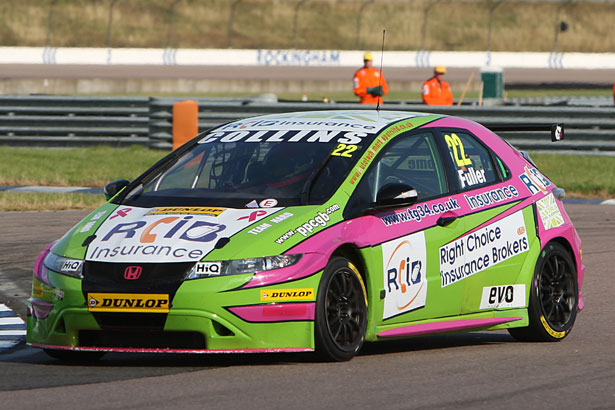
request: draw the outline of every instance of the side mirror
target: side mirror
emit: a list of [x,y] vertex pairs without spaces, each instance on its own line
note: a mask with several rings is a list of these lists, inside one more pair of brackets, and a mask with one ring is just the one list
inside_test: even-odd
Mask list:
[[130,183],[128,180],[120,179],[121,180],[116,180],[109,183],[104,187],[104,195],[107,201],[113,197]]
[[412,205],[417,201],[418,197],[417,191],[409,185],[401,183],[390,183],[381,187],[377,194],[375,206],[372,208],[379,209]]

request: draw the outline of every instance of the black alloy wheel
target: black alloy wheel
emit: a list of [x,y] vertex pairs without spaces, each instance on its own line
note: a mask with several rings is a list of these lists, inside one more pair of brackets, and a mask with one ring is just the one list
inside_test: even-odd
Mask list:
[[566,337],[572,328],[575,321],[578,308],[578,286],[576,269],[569,252],[560,244],[556,242],[549,242],[542,251],[537,262],[530,292],[528,313],[530,325],[525,328],[514,328],[508,330],[514,338],[521,341],[558,341]]
[[344,361],[349,360],[357,354],[363,344],[367,323],[367,304],[365,287],[359,271],[348,259],[337,257],[330,261],[325,270],[319,286],[317,301],[315,330],[316,350],[325,360]]

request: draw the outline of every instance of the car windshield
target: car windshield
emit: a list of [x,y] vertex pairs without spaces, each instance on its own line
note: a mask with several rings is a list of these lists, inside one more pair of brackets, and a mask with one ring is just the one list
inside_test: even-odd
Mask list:
[[186,206],[213,205],[240,208],[255,205],[266,199],[274,199],[281,206],[322,203],[333,194],[361,153],[361,145],[348,145],[336,143],[282,142],[206,142],[197,144],[178,158],[171,159],[164,165],[143,176],[142,181],[146,181],[123,198],[121,204],[146,207],[161,206]]

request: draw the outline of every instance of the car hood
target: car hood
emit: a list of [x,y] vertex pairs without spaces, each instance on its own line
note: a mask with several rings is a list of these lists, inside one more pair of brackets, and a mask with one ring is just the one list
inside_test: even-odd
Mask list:
[[232,209],[212,207],[165,207],[145,208],[111,204],[107,203],[90,214],[68,232],[53,248],[53,252],[70,258],[119,263],[149,263],[194,262],[204,260],[243,258],[281,254],[293,246],[328,226],[340,221],[342,217],[341,206],[335,205]]

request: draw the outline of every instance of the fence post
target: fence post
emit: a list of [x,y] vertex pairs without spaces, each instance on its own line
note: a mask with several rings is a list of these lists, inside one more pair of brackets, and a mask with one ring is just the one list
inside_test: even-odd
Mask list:
[[186,100],[184,101],[179,101],[173,105],[173,110],[172,125],[173,129],[172,133],[173,151],[194,137],[198,134],[198,105],[196,101],[192,100]]

